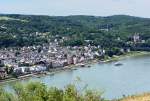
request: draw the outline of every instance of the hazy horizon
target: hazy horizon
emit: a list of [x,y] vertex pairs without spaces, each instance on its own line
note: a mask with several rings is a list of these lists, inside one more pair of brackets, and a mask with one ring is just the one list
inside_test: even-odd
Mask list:
[[18,0],[6,0],[4,1],[0,1],[0,13],[3,14],[15,14],[34,15],[40,15],[57,16],[61,16],[78,15],[82,15],[99,16],[103,16],[122,15],[126,15],[135,16],[139,17],[150,18],[150,14],[146,12],[146,11],[150,9],[150,5],[149,7],[150,1],[148,0],[144,0],[140,1],[134,0],[88,0],[90,1],[84,0],[60,0],[54,0],[56,1],[50,0],[28,0],[24,1]]

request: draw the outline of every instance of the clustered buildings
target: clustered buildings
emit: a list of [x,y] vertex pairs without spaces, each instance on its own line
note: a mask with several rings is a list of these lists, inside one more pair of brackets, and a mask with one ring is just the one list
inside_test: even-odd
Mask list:
[[[104,49],[103,49],[99,46],[93,46],[89,45],[85,46],[73,46],[75,47],[67,46],[60,46],[58,41],[57,39],[52,42],[47,44],[30,46],[18,47],[4,48],[0,49],[0,79],[8,78],[9,74],[14,74],[18,76],[23,75],[34,73],[37,73],[45,71],[49,71],[53,69],[60,68],[62,68],[69,65],[74,65],[92,60],[93,60],[98,57],[103,57],[105,54],[106,53]],[[140,38],[139,34],[135,34],[133,37],[133,42],[135,43],[140,42]],[[121,52],[124,52],[124,49],[120,49]],[[130,49],[127,49],[127,52],[130,52]],[[60,42],[62,41],[64,40],[60,40]],[[117,39],[120,40],[120,38]]]
[[66,47],[62,47],[55,43],[50,43],[48,44],[47,44],[35,46],[22,47],[6,48],[0,50],[0,77],[3,78],[7,77],[7,76],[10,71],[18,75],[23,75],[31,73],[38,72],[48,71],[55,68],[61,68],[72,64],[76,64],[92,60],[97,56],[101,56],[101,55],[105,54],[105,50],[103,50],[99,47],[93,46],[87,45],[89,46],[84,46]]

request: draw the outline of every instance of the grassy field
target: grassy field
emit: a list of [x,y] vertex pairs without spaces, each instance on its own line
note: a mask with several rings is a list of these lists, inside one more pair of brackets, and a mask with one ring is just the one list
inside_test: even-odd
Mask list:
[[150,101],[150,93],[146,93],[139,95],[135,95],[126,97],[119,100],[117,101]]
[[1,18],[0,16],[0,21],[3,20],[14,20],[23,22],[27,22],[27,20],[16,19],[14,18],[2,16]]

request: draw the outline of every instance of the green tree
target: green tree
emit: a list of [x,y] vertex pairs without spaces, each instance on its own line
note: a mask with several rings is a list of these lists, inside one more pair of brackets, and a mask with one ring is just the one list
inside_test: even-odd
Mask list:
[[13,86],[14,94],[6,92],[2,89],[0,91],[0,101],[31,101],[29,100],[36,101],[105,101],[105,100],[101,98],[101,94],[97,93],[99,92],[94,92],[89,90],[84,93],[77,91],[76,87],[73,85],[68,85],[64,90],[56,88],[57,87],[47,88],[48,87],[44,84],[39,82],[30,82],[29,84],[25,85],[18,83]]

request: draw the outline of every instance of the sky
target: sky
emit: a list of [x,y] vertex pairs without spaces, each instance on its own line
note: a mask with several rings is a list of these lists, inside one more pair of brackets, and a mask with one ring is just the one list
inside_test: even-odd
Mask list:
[[77,15],[90,15],[101,16],[120,15],[127,15],[143,17],[150,18],[150,12],[149,14],[150,6],[150,0],[0,0],[0,13],[5,14],[23,14],[42,15],[58,16]]

